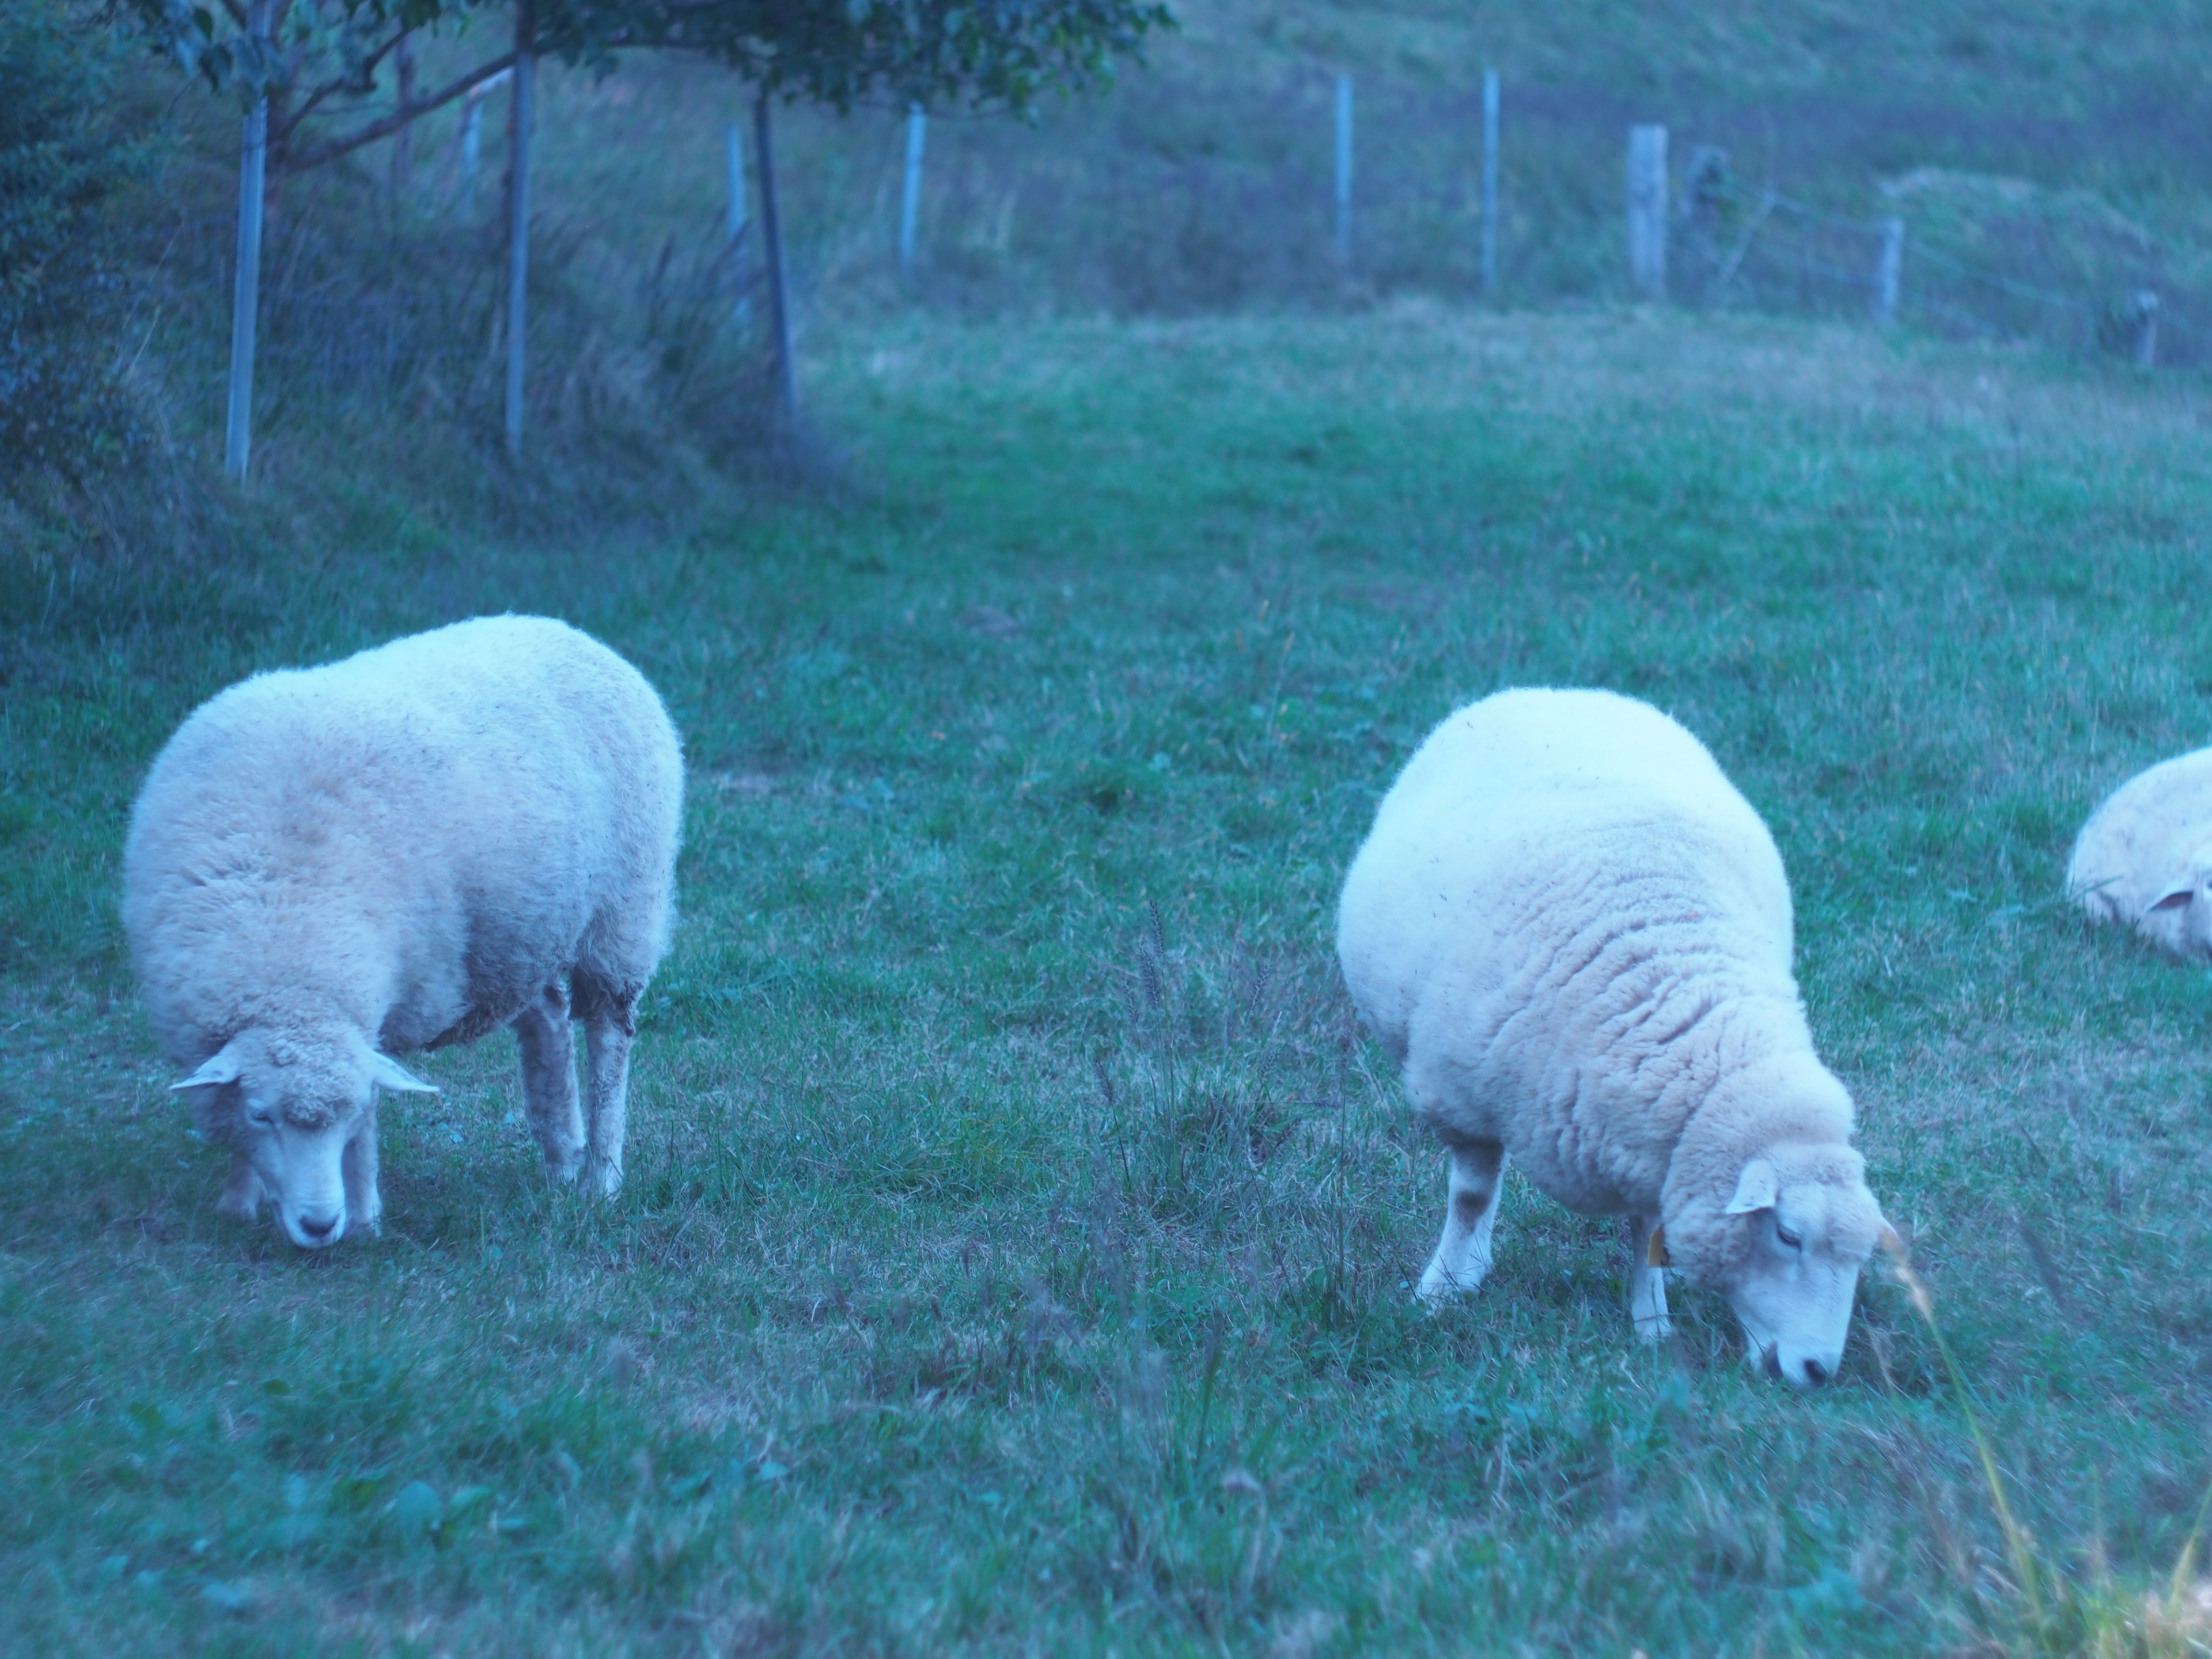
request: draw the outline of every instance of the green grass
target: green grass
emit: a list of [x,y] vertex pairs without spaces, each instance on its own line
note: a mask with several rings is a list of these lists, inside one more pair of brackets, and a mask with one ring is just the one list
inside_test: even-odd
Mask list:
[[[674,514],[659,528],[516,543],[434,520],[396,488],[301,471],[239,521],[231,554],[78,557],[11,533],[0,684],[0,1646],[23,1653],[1778,1653],[2185,1650],[2193,1602],[2160,1603],[2211,1476],[2211,985],[2075,921],[2056,898],[2070,830],[2111,784],[2212,727],[2212,644],[2201,604],[2211,485],[2198,388],[1834,332],[1617,314],[1486,318],[1407,305],[1349,319],[970,327],[897,320],[853,333],[808,366],[817,416],[846,449],[842,489]],[[510,1039],[424,1060],[447,1092],[388,1115],[385,1236],[313,1257],[214,1217],[222,1160],[191,1139],[135,1006],[113,911],[117,849],[137,780],[176,720],[238,674],[505,606],[560,612],[629,652],[670,698],[692,763],[681,927],[641,1028],[628,1190],[604,1210],[544,1190],[522,1124]],[[1857,1094],[1874,1186],[1912,1243],[2038,1565],[2075,1587],[2031,1621],[1955,1389],[1900,1288],[1873,1274],[1837,1385],[1802,1398],[1747,1375],[1725,1306],[1691,1291],[1664,1352],[1631,1340],[1620,1231],[1509,1184],[1496,1273],[1477,1297],[1431,1318],[1409,1296],[1443,1206],[1442,1157],[1412,1129],[1336,983],[1329,938],[1335,884],[1395,765],[1455,701],[1526,682],[1601,684],[1656,700],[1702,734],[1775,829],[1796,885],[1802,980],[1823,1051]]]

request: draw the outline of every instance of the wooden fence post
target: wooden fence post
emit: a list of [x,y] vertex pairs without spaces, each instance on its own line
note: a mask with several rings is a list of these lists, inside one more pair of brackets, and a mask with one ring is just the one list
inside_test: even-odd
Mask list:
[[2148,369],[2155,366],[2158,315],[2160,300],[2155,291],[2146,289],[2137,292],[2134,297],[2133,310],[2135,326],[2135,360],[2139,367]]
[[1340,74],[1336,80],[1335,117],[1335,209],[1334,235],[1337,257],[1340,264],[1349,265],[1352,251],[1352,173],[1353,161],[1353,82],[1350,74]]
[[904,174],[898,245],[899,270],[902,277],[910,277],[915,265],[926,132],[926,115],[921,105],[910,106],[908,118]]
[[769,88],[764,83],[757,92],[754,109],[756,157],[769,283],[777,407],[787,433],[795,428],[798,413],[788,287],[775,178]]
[[507,343],[505,431],[507,448],[511,457],[520,457],[524,427],[530,161],[529,148],[534,104],[534,10],[531,0],[518,0],[515,19],[515,58],[510,115],[507,331]]
[[[232,341],[226,428],[225,465],[228,477],[242,484],[250,463],[259,271],[264,203],[268,100],[265,94],[257,98],[243,125]],[[270,22],[270,0],[255,0],[249,14],[249,30],[258,43],[265,43]]]
[[1627,220],[1629,265],[1632,288],[1638,295],[1650,301],[1663,301],[1666,293],[1667,214],[1667,128],[1659,125],[1640,125],[1631,127],[1627,155]]
[[1876,262],[1872,308],[1875,322],[1886,327],[1895,324],[1900,295],[1902,258],[1906,229],[1902,217],[1888,216],[1880,222],[1881,238]]
[[1481,225],[1480,272],[1482,289],[1486,297],[1495,297],[1497,276],[1498,173],[1499,76],[1496,69],[1486,68],[1483,79],[1481,185]]

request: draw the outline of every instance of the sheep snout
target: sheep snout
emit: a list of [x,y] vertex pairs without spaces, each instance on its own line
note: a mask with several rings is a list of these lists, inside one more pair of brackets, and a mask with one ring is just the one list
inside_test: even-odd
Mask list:
[[1809,1391],[1824,1386],[1834,1373],[1836,1361],[1826,1362],[1805,1355],[1793,1360],[1784,1359],[1779,1344],[1759,1346],[1754,1339],[1749,1354],[1753,1366],[1771,1380],[1784,1381],[1799,1389]]
[[1836,1375],[1840,1366],[1858,1280],[1858,1263],[1806,1261],[1794,1271],[1759,1273],[1733,1286],[1729,1296],[1745,1332],[1748,1360],[1767,1376],[1803,1389],[1818,1388]]
[[353,1138],[354,1125],[346,1122],[313,1129],[281,1121],[250,1128],[252,1144],[247,1155],[262,1189],[271,1199],[280,1228],[294,1245],[305,1249],[323,1249],[337,1243],[346,1233],[349,1215],[343,1165],[346,1146]]

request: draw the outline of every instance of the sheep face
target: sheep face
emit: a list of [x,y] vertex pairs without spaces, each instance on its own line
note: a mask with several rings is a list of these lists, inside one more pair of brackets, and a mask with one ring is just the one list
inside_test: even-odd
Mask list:
[[[375,1089],[428,1092],[435,1090],[356,1036],[309,1040],[251,1030],[236,1036],[173,1090],[195,1092],[196,1115],[208,1137],[230,1147],[239,1160],[223,1202],[227,1212],[249,1218],[265,1194],[286,1237],[300,1249],[323,1249],[343,1237],[349,1218],[348,1155],[357,1141],[374,1138]],[[373,1170],[373,1143],[365,1166]]]
[[2139,932],[2170,953],[2185,959],[2212,959],[2212,849],[2199,854],[2187,871],[2177,876],[2148,907],[2137,922]]
[[1733,1235],[1726,1238],[1720,1285],[1744,1327],[1750,1363],[1802,1389],[1819,1386],[1835,1374],[1841,1362],[1860,1272],[1887,1224],[1863,1177],[1863,1162],[1854,1150],[1837,1146],[1782,1145],[1747,1163],[1720,1221]]

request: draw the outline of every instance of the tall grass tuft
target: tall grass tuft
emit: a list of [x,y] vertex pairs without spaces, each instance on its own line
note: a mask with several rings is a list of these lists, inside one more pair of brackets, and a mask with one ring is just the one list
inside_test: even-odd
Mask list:
[[2192,1580],[2199,1543],[2212,1512],[2212,1487],[2208,1487],[2162,1590],[2132,1589],[2115,1579],[2100,1545],[2089,1550],[2087,1571],[2069,1568],[2065,1558],[2044,1544],[2018,1517],[1977,1396],[1937,1317],[1933,1296],[1911,1264],[1908,1249],[1893,1231],[1883,1239],[1893,1272],[1931,1337],[1969,1432],[2009,1564],[2012,1606],[2002,1609],[2008,1632],[1984,1632],[2018,1659],[2061,1659],[2062,1656],[2094,1655],[2097,1659],[2198,1659],[2212,1649],[2212,1580]]

